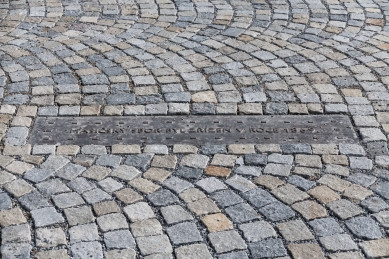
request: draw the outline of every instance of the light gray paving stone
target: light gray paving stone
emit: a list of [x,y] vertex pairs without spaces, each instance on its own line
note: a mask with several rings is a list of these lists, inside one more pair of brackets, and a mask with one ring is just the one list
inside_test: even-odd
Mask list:
[[238,228],[243,231],[243,236],[250,242],[257,242],[264,239],[271,237],[275,237],[278,235],[277,234],[273,227],[268,223],[264,221],[257,221],[257,222],[242,224]]
[[183,209],[180,205],[173,205],[169,206],[163,207],[161,209],[161,213],[164,218],[165,221],[169,224],[177,223],[182,221],[193,220],[193,216],[188,212]]
[[82,242],[74,244],[71,246],[71,250],[73,257],[79,259],[91,257],[91,258],[102,259],[103,257],[103,252],[100,243],[94,241],[92,242]]
[[99,239],[98,229],[96,224],[84,224],[86,225],[81,225],[72,227],[68,230],[70,237],[70,243],[87,242],[100,240]]
[[353,241],[349,235],[345,234],[339,234],[335,235],[322,237],[319,239],[321,244],[322,244],[327,251],[334,251],[332,252],[341,251],[347,251],[354,250],[358,249],[358,248],[357,244]]
[[156,235],[158,236],[141,237],[137,238],[136,241],[142,255],[147,255],[159,253],[164,253],[168,254],[173,252],[173,250],[169,240],[167,236],[165,235]]
[[2,242],[2,244],[11,243],[21,243],[25,242],[27,243],[31,242],[31,233],[30,228],[28,224],[19,224],[21,225],[10,226],[3,228],[1,232]]
[[204,244],[195,244],[187,246],[182,246],[178,248],[175,249],[175,254],[178,259],[192,258],[195,259],[211,259],[212,257],[208,250],[207,246]]
[[44,208],[33,210],[31,212],[32,217],[34,221],[34,225],[37,227],[49,226],[55,224],[62,223],[65,221],[62,215],[56,211],[54,207],[47,207],[45,208]]
[[212,245],[216,251],[218,253],[222,253],[240,249],[240,250],[248,248],[241,236],[236,231],[232,230],[228,231],[226,231],[210,233],[208,237]]
[[130,231],[128,230],[116,230],[118,231],[113,231],[104,233],[104,242],[107,248],[134,248],[135,246],[135,241]]

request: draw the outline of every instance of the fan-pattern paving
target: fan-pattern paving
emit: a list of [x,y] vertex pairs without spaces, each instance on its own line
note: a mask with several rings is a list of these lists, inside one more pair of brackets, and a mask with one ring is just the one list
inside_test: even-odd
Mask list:
[[[92,1],[10,1],[0,0],[0,135],[2,139],[2,155],[0,159],[0,217],[2,258],[202,258],[238,259],[251,258],[353,259],[389,257],[389,170],[389,153],[387,149],[389,86],[389,28],[388,24],[389,4],[384,0],[333,0],[171,1],[167,0],[147,1],[106,0]],[[36,116],[122,116],[177,115],[336,114],[349,115],[362,141],[357,145],[346,144],[216,145],[189,146],[185,145],[121,145],[103,146],[29,145],[28,138]]]

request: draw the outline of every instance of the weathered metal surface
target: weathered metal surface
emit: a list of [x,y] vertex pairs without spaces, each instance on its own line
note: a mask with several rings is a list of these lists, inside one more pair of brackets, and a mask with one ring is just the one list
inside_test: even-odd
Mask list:
[[85,145],[92,144],[101,145],[124,144],[139,144],[143,143],[150,144],[174,144],[178,143],[195,145],[216,144],[251,143],[352,143],[359,141],[348,117],[343,115],[322,115],[300,116],[286,115],[284,116],[154,116],[132,117],[40,117],[36,119],[29,142],[33,144],[66,144]]

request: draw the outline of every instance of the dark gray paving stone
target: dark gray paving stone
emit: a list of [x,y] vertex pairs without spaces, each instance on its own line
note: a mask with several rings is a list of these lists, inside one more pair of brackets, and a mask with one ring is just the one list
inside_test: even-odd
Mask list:
[[244,161],[246,165],[261,166],[265,166],[267,163],[267,156],[262,154],[246,154],[244,157]]
[[166,206],[171,204],[178,203],[179,201],[178,197],[171,192],[171,191],[164,189],[159,189],[159,190],[151,194],[147,195],[147,199],[155,206]]
[[316,184],[314,181],[312,181],[308,180],[302,177],[295,175],[293,175],[288,178],[288,183],[292,184],[297,187],[302,189],[305,191],[307,191],[317,185]]
[[277,202],[270,203],[270,204],[260,208],[260,213],[266,217],[268,219],[274,222],[274,221],[278,221],[285,220],[291,218],[295,216],[295,212],[292,209],[281,202],[277,201]]
[[210,197],[221,207],[223,208],[234,205],[240,203],[244,202],[244,201],[241,197],[230,190],[223,190],[213,193],[212,193]]
[[211,103],[193,103],[192,106],[192,114],[197,115],[210,115],[215,114],[215,105]]
[[203,174],[203,169],[198,168],[194,168],[182,166],[181,166],[176,170],[175,175],[178,176],[188,179],[193,179],[195,180],[200,178]]
[[108,95],[107,99],[106,97],[107,104],[112,105],[120,105],[131,104],[135,104],[135,95],[133,94],[125,93],[127,94],[122,93],[120,94],[114,94]]
[[286,114],[288,113],[288,106],[284,103],[267,103],[266,106],[265,110],[265,114],[273,115],[277,115]]
[[75,179],[67,184],[69,188],[76,192],[80,194],[86,191],[96,188],[96,185],[90,181],[82,177],[79,177]]
[[269,204],[277,201],[277,199],[273,197],[270,193],[265,190],[259,188],[255,188],[257,189],[254,189],[244,193],[243,196],[245,199],[249,201],[249,203],[256,207],[256,208],[260,208]]
[[154,155],[155,154],[150,154],[146,153],[144,154],[134,155],[130,155],[126,157],[125,163],[126,165],[133,166],[142,170],[143,171],[145,171],[148,167],[149,166]]
[[222,154],[226,154],[227,152],[226,146],[224,145],[205,145],[207,146],[202,146],[200,149],[200,153],[206,155]]
[[241,203],[227,208],[225,208],[225,211],[232,221],[236,223],[242,223],[256,219],[260,218],[257,212],[249,205],[244,203]]
[[369,142],[366,144],[367,152],[370,156],[375,157],[373,156],[388,155],[389,153],[387,143],[382,141],[377,141],[379,142]]
[[287,255],[287,252],[285,248],[281,239],[268,239],[266,240],[249,244],[249,248],[251,253],[254,258],[270,258],[279,257]]

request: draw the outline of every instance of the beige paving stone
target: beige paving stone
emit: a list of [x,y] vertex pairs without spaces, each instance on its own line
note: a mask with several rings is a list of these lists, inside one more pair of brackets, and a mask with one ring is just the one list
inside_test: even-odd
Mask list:
[[206,198],[206,195],[201,191],[195,188],[191,188],[189,189],[184,191],[179,194],[179,197],[187,203],[192,202],[194,202],[198,200]]
[[258,144],[260,145],[255,145],[255,148],[262,153],[281,153],[282,151],[280,145],[276,144]]
[[192,154],[196,154],[198,150],[199,149],[195,146],[191,145],[175,144],[174,146],[173,144],[173,153]]
[[320,218],[328,216],[326,209],[322,206],[315,202],[310,200],[301,202],[292,205],[292,208],[301,214],[306,220],[310,220],[318,218]]
[[204,198],[187,204],[188,208],[194,213],[199,216],[212,213],[216,213],[220,212],[220,210],[216,204],[215,202],[208,198]]
[[290,184],[286,184],[286,185],[279,187],[278,188],[271,191],[273,195],[274,195],[279,199],[284,202],[288,204],[292,204],[298,201],[301,201],[309,198],[309,195],[304,192],[301,191],[297,188]]
[[325,175],[318,180],[318,183],[325,185],[336,191],[343,192],[351,185],[351,183],[340,178],[336,176],[327,174],[328,175]]
[[124,109],[123,106],[118,105],[116,106],[106,106],[104,109],[104,115],[109,116],[118,116],[122,115]]
[[0,155],[0,165],[1,167],[5,167],[15,160],[13,157]]
[[152,161],[151,166],[155,167],[164,168],[173,169],[176,167],[177,161],[177,157],[174,155],[167,155],[161,156],[155,155],[157,156],[154,156]]
[[29,155],[31,152],[31,145],[28,144],[24,146],[12,146],[6,145],[3,150],[3,155],[15,156],[22,155]]
[[340,253],[334,253],[329,255],[329,258],[332,259],[364,259],[360,252],[342,252]]
[[276,177],[268,175],[262,175],[254,179],[254,183],[265,187],[271,190],[275,189],[285,184],[285,182]]
[[66,155],[73,156],[79,153],[80,147],[76,145],[59,145],[61,146],[57,146],[56,153],[58,155]]
[[131,204],[144,199],[143,198],[143,197],[133,190],[129,188],[126,188],[119,191],[115,192],[115,195],[118,199],[126,204]]
[[348,161],[347,156],[343,155],[322,155],[323,163],[328,164],[335,164],[347,166],[349,165]]
[[211,165],[217,166],[232,167],[235,165],[235,162],[237,158],[237,156],[233,155],[215,154],[211,162]]
[[65,245],[67,244],[65,232],[60,228],[49,229],[43,228],[39,228],[37,229],[36,230],[36,245],[39,247],[55,247],[61,245]]
[[340,195],[335,192],[328,187],[324,185],[313,188],[307,192],[307,193],[316,199],[321,203],[326,204],[333,201],[340,199]]
[[5,227],[13,225],[17,225],[19,224],[26,223],[27,221],[22,211],[18,208],[12,208],[14,209],[4,210],[0,211],[0,225],[1,227]]
[[9,173],[5,171],[0,171],[0,185],[2,185],[12,181],[16,179],[16,177],[14,175]]
[[389,239],[377,239],[379,240],[365,241],[361,243],[360,242],[360,246],[365,254],[366,254],[368,258],[381,258],[389,256]]
[[244,104],[239,104],[238,107],[239,114],[248,115],[262,115],[263,113],[262,104],[252,103],[242,103]]
[[308,240],[310,240],[314,239],[314,237],[309,230],[305,224],[300,220],[291,220],[293,221],[289,221],[277,224],[277,228],[278,228],[281,234],[287,241],[292,242]]
[[9,182],[4,185],[5,190],[7,191],[17,198],[18,198],[34,190],[34,187],[24,180],[22,179],[16,179],[16,180]]
[[137,154],[141,153],[140,145],[132,145],[114,144],[116,145],[112,145],[112,154]]
[[307,178],[310,180],[316,180],[320,178],[320,176],[321,170],[316,168],[300,167],[296,166],[294,169],[293,173]]
[[228,178],[231,172],[231,169],[228,168],[215,166],[212,165],[205,168],[205,174],[207,175],[219,177],[226,178]]
[[293,103],[295,104],[288,104],[288,108],[290,113],[293,114],[307,114],[309,113],[306,104],[299,104]]
[[214,91],[203,91],[205,92],[200,92],[193,94],[192,94],[191,98],[193,102],[197,103],[201,103],[205,102],[210,103],[217,103],[217,99]]
[[59,259],[66,259],[70,258],[66,249],[61,249],[57,250],[53,250],[41,251],[36,253],[34,258],[39,259],[50,259],[54,258]]
[[101,106],[99,105],[95,106],[81,106],[80,113],[81,116],[96,116],[100,114],[100,112]]
[[218,214],[213,214],[205,216],[202,218],[200,219],[207,228],[209,232],[215,232],[222,231],[226,230],[233,229],[233,225],[231,221],[223,214],[221,213],[216,213]]
[[82,175],[83,176],[86,178],[92,179],[98,181],[100,181],[107,177],[111,172],[112,170],[108,168],[102,166],[98,166],[94,165],[85,171]]
[[316,155],[299,155],[299,154],[295,156],[295,161],[296,165],[304,167],[308,167],[321,168],[322,166],[321,160],[320,156]]
[[254,145],[248,144],[233,144],[228,146],[228,152],[231,154],[235,154],[239,155],[255,153],[255,150]]
[[291,253],[293,257],[293,258],[297,259],[325,259],[324,253],[322,251],[319,245],[315,244],[290,244],[289,246],[288,244],[288,249]]
[[21,105],[23,106],[19,106],[16,116],[25,117],[35,117],[37,112],[37,106],[27,106]]
[[19,158],[22,160],[22,161],[36,165],[39,165],[44,162],[45,158],[44,156],[30,155],[25,155]]
[[33,168],[34,168],[34,166],[30,164],[18,161],[14,161],[6,167],[7,170],[15,174],[20,175],[24,174],[27,171]]
[[149,194],[154,192],[160,188],[160,186],[155,184],[152,182],[146,179],[142,178],[138,178],[129,182],[130,185],[139,191],[145,193],[145,194]]
[[372,191],[368,190],[368,189],[356,184],[353,184],[345,189],[343,196],[347,198],[351,201],[357,203],[358,203],[364,200],[368,197],[374,194]]
[[150,180],[155,181],[161,183],[167,179],[172,173],[166,170],[159,168],[155,168],[151,167],[153,168],[148,169],[143,175],[144,178]]
[[107,201],[105,202],[97,203],[93,204],[93,209],[97,216],[99,216],[111,213],[116,213],[120,212],[120,208],[115,201]]

